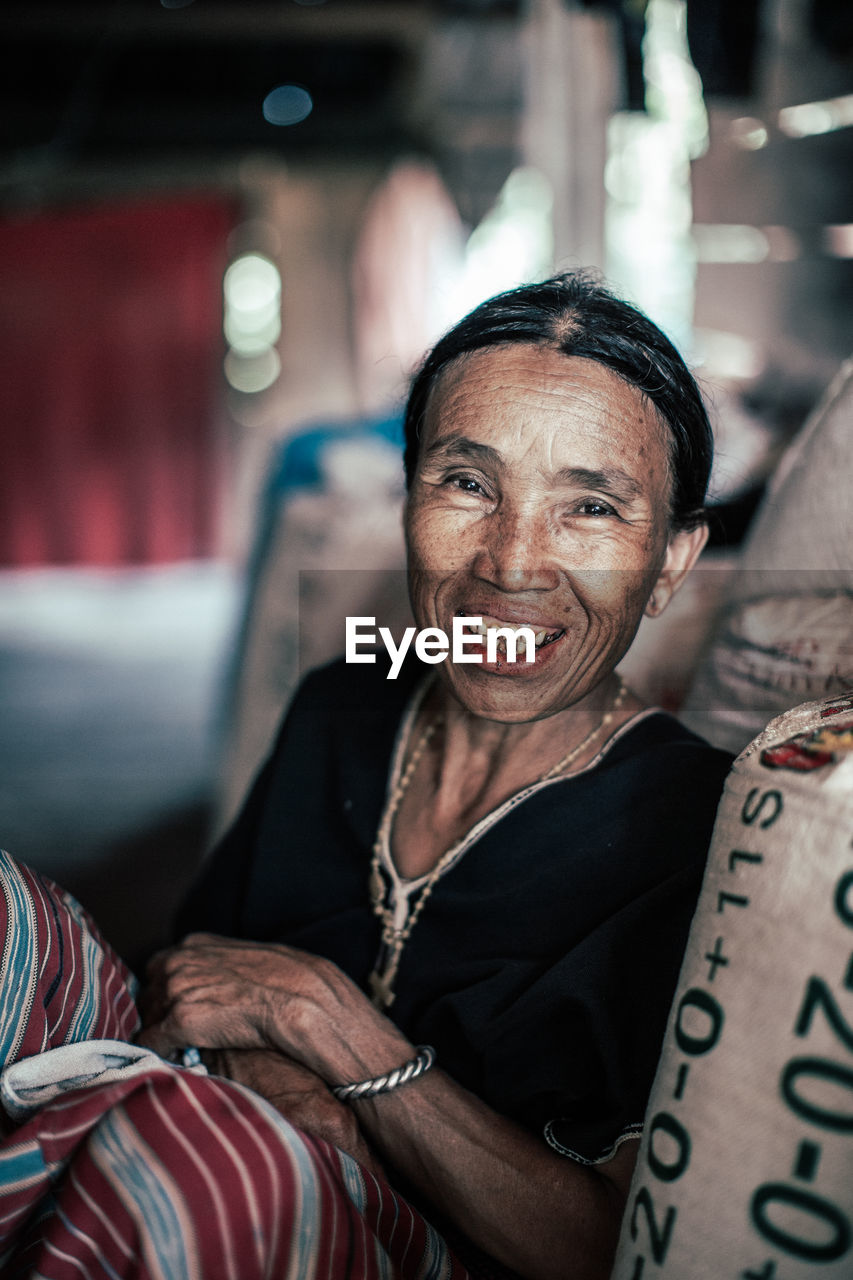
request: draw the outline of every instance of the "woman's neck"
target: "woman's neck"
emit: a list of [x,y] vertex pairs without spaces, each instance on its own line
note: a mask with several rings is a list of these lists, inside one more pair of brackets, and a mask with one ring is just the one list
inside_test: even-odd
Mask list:
[[[532,781],[542,776],[583,743],[613,709],[620,690],[619,678],[611,675],[580,702],[543,720],[510,724],[493,721],[471,715],[444,686],[438,686],[424,708],[425,719],[438,718],[443,726],[434,741],[432,755],[440,786],[449,778],[467,774],[478,774],[485,781],[506,775],[527,774]],[[591,757],[601,744],[596,741],[589,743]],[[622,718],[634,713],[630,705]],[[582,764],[580,753],[575,762]],[[626,710],[622,704],[617,711]]]
[[407,759],[429,724],[436,725],[402,802],[394,828],[392,843],[396,864],[401,874],[411,879],[428,871],[448,848],[464,836],[471,827],[517,792],[536,782],[568,756],[572,756],[565,769],[576,770],[591,761],[613,729],[636,712],[641,704],[630,694],[605,726],[604,722],[620,689],[617,677],[611,677],[578,704],[544,720],[510,725],[473,716],[441,685],[434,686],[425,699],[414,726],[408,746]]

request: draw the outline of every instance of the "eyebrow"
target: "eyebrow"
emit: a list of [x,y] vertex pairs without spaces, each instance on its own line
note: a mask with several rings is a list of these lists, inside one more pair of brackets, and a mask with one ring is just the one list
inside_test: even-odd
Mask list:
[[[617,466],[595,469],[580,467],[567,467],[559,469],[550,479],[555,486],[568,486],[585,487],[607,492],[628,501],[639,496],[643,493],[642,485],[632,476]],[[469,461],[490,464],[493,468],[505,469],[505,462],[501,453],[491,446],[457,434],[451,434],[436,441],[425,450],[425,459],[434,463],[454,461]]]
[[454,433],[437,440],[425,450],[425,459],[431,462],[449,461],[454,459],[484,462],[500,468],[504,468],[504,461],[500,452],[491,446]]
[[569,467],[560,469],[553,478],[557,484],[582,486],[605,491],[627,500],[640,496],[643,491],[642,485],[633,477],[620,468],[610,467],[599,469],[591,469],[579,467]]

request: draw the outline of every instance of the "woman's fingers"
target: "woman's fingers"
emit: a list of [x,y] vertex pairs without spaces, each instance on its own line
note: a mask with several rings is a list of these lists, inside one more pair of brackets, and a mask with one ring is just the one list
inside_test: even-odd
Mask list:
[[373,1048],[376,1033],[387,1033],[390,1027],[359,988],[331,961],[279,944],[245,942],[209,934],[193,934],[176,947],[155,956],[148,969],[149,986],[139,1004],[143,1027],[139,1042],[165,1055],[188,1044],[201,1049],[236,1048],[246,1049],[271,1048],[285,1054],[331,1081],[342,1079],[353,1070],[353,1046],[357,1043]]
[[188,1044],[204,1047],[277,1047],[299,1055],[307,1015],[330,998],[329,962],[296,950],[274,944],[250,943],[209,934],[192,934],[177,946],[154,956],[147,969],[148,984],[139,1002],[144,1030],[138,1040],[161,1052]]
[[244,985],[219,981],[214,983],[195,983],[184,990],[171,993],[167,1000],[152,1007],[146,1006],[143,1029],[138,1036],[138,1042],[166,1056],[174,1049],[189,1045],[208,1048],[241,1047],[251,1048],[266,1047],[269,1043],[265,1026],[268,1020],[263,1013],[262,1004],[254,993],[247,993]]
[[187,1044],[213,1048],[226,1046],[261,1047],[269,1043],[271,1006],[282,993],[281,985],[275,982],[270,955],[254,948],[234,947],[212,935],[194,935],[179,946],[156,955],[149,964],[147,985],[140,1000],[140,1012],[144,1028],[139,1041],[162,1053]]

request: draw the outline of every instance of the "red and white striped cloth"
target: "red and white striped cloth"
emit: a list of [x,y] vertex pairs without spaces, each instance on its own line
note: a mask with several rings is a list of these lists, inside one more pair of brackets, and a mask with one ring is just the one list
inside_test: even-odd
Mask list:
[[0,979],[0,1092],[13,1119],[6,1117],[0,1148],[0,1276],[69,1280],[259,1280],[263,1277],[299,1280],[467,1280],[469,1274],[426,1220],[391,1188],[333,1146],[296,1130],[259,1096],[232,1082],[179,1068],[126,1044],[137,1028],[133,978],[71,895],[0,853],[0,936],[4,940]]

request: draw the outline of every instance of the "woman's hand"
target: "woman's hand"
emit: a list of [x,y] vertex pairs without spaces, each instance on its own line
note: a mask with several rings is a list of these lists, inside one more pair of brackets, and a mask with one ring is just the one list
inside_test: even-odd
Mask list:
[[[180,945],[157,954],[148,965],[147,984],[139,1004],[143,1025],[137,1041],[164,1056],[187,1045],[198,1047],[209,1070],[255,1090],[297,1127],[344,1150],[373,1172],[382,1174],[382,1166],[367,1143],[353,1110],[333,1097],[327,1084],[350,1078],[351,1062],[348,1041],[376,1035],[377,1030],[393,1030],[357,987],[332,962],[280,944],[255,943],[201,933],[189,935]],[[407,1055],[395,1046],[389,1053],[392,1064]]]
[[173,1050],[188,1045],[211,1049],[275,1049],[319,1072],[334,1072],[336,1021],[371,1019],[375,1012],[363,994],[331,962],[284,945],[228,939],[212,934],[199,933],[188,936],[180,945],[157,954],[148,965],[147,985],[139,1004],[144,1027],[137,1040],[165,1057]]
[[262,1049],[216,1049],[203,1052],[204,1061],[210,1071],[247,1087],[267,1100],[287,1120],[305,1133],[324,1139],[352,1156],[373,1173],[383,1175],[382,1167],[363,1135],[353,1111],[334,1097],[323,1080],[308,1068],[274,1050]]
[[[482,1248],[531,1280],[556,1280],[564,1275],[568,1257],[579,1280],[601,1280],[609,1274],[637,1146],[626,1142],[607,1164],[587,1168],[550,1150],[542,1140],[498,1114],[446,1076],[439,1066],[412,1084],[350,1105],[360,1136],[363,1132],[391,1166]],[[179,946],[154,958],[149,969],[151,986],[142,1005],[144,1028],[139,1041],[162,1053],[191,1044],[203,1049],[273,1050],[310,1069],[316,1078],[300,1101],[291,1095],[301,1089],[293,1079],[283,1085],[271,1058],[225,1056],[223,1064],[264,1095],[277,1095],[289,1119],[359,1155],[352,1130],[340,1113],[332,1117],[316,1089],[384,1074],[412,1057],[413,1047],[393,1024],[370,1004],[365,995],[332,963],[282,945],[245,942],[194,933]]]

